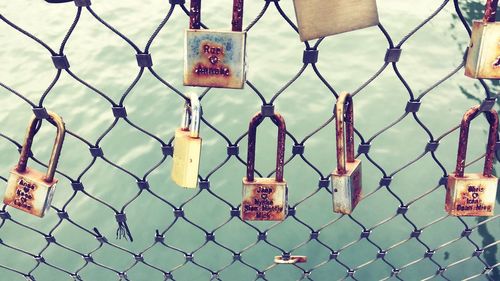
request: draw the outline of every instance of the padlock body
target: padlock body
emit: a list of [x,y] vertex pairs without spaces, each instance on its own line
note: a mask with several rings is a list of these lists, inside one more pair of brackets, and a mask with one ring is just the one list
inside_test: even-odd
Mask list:
[[173,163],[171,177],[174,182],[180,186],[188,188],[197,188],[199,170],[200,158],[202,142],[202,138],[192,138],[189,131],[178,128],[175,134],[174,144]]
[[185,36],[184,80],[184,85],[191,86],[229,88],[242,89],[246,80],[246,68],[245,64],[246,44],[246,32],[220,31],[187,29]]
[[446,197],[445,208],[448,213],[454,216],[493,216],[496,197],[498,178],[494,177],[486,177],[481,174],[465,174],[464,177],[458,177],[454,174],[449,174],[446,191]]
[[368,27],[378,25],[379,21],[378,13],[376,4],[376,0],[294,0],[294,4],[300,37],[301,41],[305,41],[336,34],[351,31]]
[[471,39],[467,56],[465,70],[466,75],[473,78],[496,79],[500,79],[500,22],[485,23],[482,21],[473,21],[473,22]]
[[354,162],[347,162],[346,165],[347,174],[339,174],[336,169],[331,175],[333,202],[333,206],[334,212],[346,214],[351,214],[361,198],[362,178],[361,160],[355,159]]
[[7,186],[6,192],[3,200],[4,204],[8,205],[23,211],[42,218],[50,207],[52,199],[55,191],[55,187],[58,180],[54,179],[50,182],[44,181],[45,174],[34,169],[27,167],[25,172],[18,172],[15,166],[11,171]]
[[286,181],[278,182],[273,178],[256,178],[251,182],[245,177],[243,180],[243,198],[241,208],[241,217],[243,220],[256,221],[281,221],[286,218],[288,209],[287,200],[288,193]]

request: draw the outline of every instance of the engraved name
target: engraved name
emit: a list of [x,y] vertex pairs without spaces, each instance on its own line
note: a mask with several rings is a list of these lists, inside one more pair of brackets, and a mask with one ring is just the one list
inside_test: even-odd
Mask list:
[[17,183],[16,194],[16,196],[13,202],[15,206],[19,207],[24,209],[31,210],[33,206],[32,207],[31,201],[33,200],[33,196],[32,193],[35,189],[36,188],[36,184],[27,181],[22,178],[20,178]]
[[480,185],[478,186],[470,185],[466,187],[468,188],[462,192],[461,199],[457,203],[456,207],[457,211],[481,211],[492,212],[492,204],[485,205],[481,196],[485,192],[485,188]]
[[243,211],[246,213],[250,212],[254,213],[255,219],[264,220],[272,219],[274,217],[278,214],[282,213],[284,209],[283,202],[278,201],[279,204],[275,204],[276,198],[273,198],[274,192],[275,192],[274,188],[267,186],[259,186],[252,192],[254,193],[250,201],[246,201],[243,205]]
[[201,50],[202,56],[208,58],[208,64],[200,62],[196,65],[194,69],[194,73],[198,75],[209,76],[218,76],[227,77],[231,75],[230,69],[224,65],[219,65],[219,63],[222,59],[224,55],[224,51],[222,47],[218,46],[212,46],[208,44],[204,44]]

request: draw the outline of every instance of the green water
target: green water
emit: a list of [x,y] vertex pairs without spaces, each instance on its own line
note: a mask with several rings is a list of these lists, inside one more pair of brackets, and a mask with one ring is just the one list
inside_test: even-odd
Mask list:
[[[111,209],[80,193],[65,207],[73,222],[89,230],[95,227],[114,244],[139,254],[154,243],[155,229],[163,231],[176,222],[165,234],[165,244],[192,253],[197,264],[218,272],[221,280],[255,280],[257,271],[247,265],[266,272],[267,280],[296,280],[302,278],[302,270],[294,266],[273,266],[273,256],[282,254],[280,250],[262,241],[257,244],[257,233],[254,229],[267,230],[272,223],[245,223],[230,217],[229,206],[212,194],[217,195],[236,207],[241,201],[241,181],[246,167],[234,156],[212,174],[213,169],[226,160],[226,140],[202,123],[203,148],[200,174],[204,179],[210,174],[210,191],[184,190],[170,180],[171,157],[154,169],[163,158],[159,142],[137,130],[121,119],[99,143],[107,159],[142,179],[146,175],[152,192],[176,206],[182,206],[189,221],[175,218],[171,207],[146,191],[125,208],[134,243],[114,239],[117,224]],[[310,273],[311,280],[337,280],[346,277],[346,268],[334,260],[329,260],[330,250],[315,240],[308,242],[311,231],[320,229],[319,241],[334,250],[343,249],[337,260],[356,270],[355,278],[359,280],[378,280],[389,276],[392,268],[380,259],[362,267],[377,256],[378,248],[365,239],[344,248],[359,239],[362,228],[355,220],[369,229],[394,216],[400,203],[385,187],[364,199],[350,218],[332,212],[331,194],[324,189],[317,192],[320,175],[296,155],[284,168],[289,188],[289,204],[296,207],[296,219],[290,218],[268,230],[267,242],[296,255],[308,255],[308,263],[298,265]],[[390,188],[405,204],[427,194],[411,205],[406,217],[419,228],[425,227],[419,239],[431,249],[437,249],[432,259],[444,267],[471,256],[476,247],[466,238],[458,239],[465,227],[459,219],[445,216],[444,205],[445,188],[436,184],[444,174],[429,153],[394,175]],[[72,72],[106,94],[117,103],[138,74],[134,49],[91,16],[88,11],[83,11],[80,21],[65,48]],[[440,13],[405,43],[398,69],[417,96],[459,66],[469,38],[454,12],[453,3],[449,3]],[[248,79],[268,101],[301,70],[304,45],[272,4],[248,35]],[[317,68],[336,91],[354,91],[381,68],[388,43],[379,29],[374,27],[328,38],[320,44]],[[0,81],[37,104],[56,74],[48,51],[0,21]],[[87,144],[67,135],[58,169],[72,179],[80,178],[89,194],[119,209],[138,193],[136,179],[99,158],[93,163]],[[43,106],[60,114],[64,119],[68,129],[94,144],[114,121],[110,103],[63,72],[59,80],[43,102]],[[146,70],[124,101],[129,120],[167,143],[180,122],[183,100]],[[275,108],[286,118],[288,130],[299,142],[330,118],[335,98],[309,65],[299,78],[278,97]],[[485,93],[478,81],[465,77],[462,70],[424,96],[418,116],[436,139],[458,124],[465,110],[485,99]],[[401,116],[409,99],[408,93],[389,65],[381,75],[356,95],[354,101],[356,127],[366,141]],[[439,267],[429,259],[409,264],[422,258],[427,249],[415,239],[407,240],[414,227],[401,216],[397,216],[373,229],[369,239],[383,250],[390,248],[384,260],[398,268],[407,265],[398,276],[405,280],[419,280],[433,275]],[[77,11],[73,4],[50,5],[42,1],[4,1],[0,2],[0,13],[57,50]],[[143,49],[152,33],[170,9],[165,0],[123,1],[94,1],[92,6],[96,13]],[[234,142],[246,132],[249,118],[260,109],[261,101],[248,85],[243,91],[211,89],[202,100],[204,118]],[[369,156],[390,175],[422,154],[429,137],[411,115],[374,139]],[[201,95],[205,89],[184,87],[182,83],[183,61],[183,35],[189,20],[178,6],[150,48],[156,73],[182,92],[193,91]],[[440,6],[440,1],[407,1],[385,0],[378,3],[381,22],[394,41],[398,42]],[[58,243],[82,253],[89,253],[100,246],[95,237],[66,220],[61,222],[53,209],[41,220],[7,207],[13,219],[47,234],[51,229]],[[185,260],[183,254],[157,243],[143,254],[146,262],[167,272],[173,270],[174,280],[210,280],[210,272]],[[31,111],[31,105],[0,87],[0,132],[21,144]],[[140,263],[128,270],[135,262],[132,255],[105,244],[92,255],[97,264],[127,272],[129,280],[164,280],[161,272]],[[486,249],[482,257],[490,266],[497,266],[489,279],[499,279],[497,246],[500,229],[498,216],[488,219],[464,218],[463,222],[474,229],[469,240]],[[305,158],[326,177],[335,167],[333,123],[305,141]],[[42,235],[6,220],[0,227],[0,238],[6,244],[36,255],[48,245]],[[266,174],[274,169],[276,128],[267,119],[258,130],[257,169]],[[212,28],[230,28],[231,1],[204,1],[202,21]],[[53,244],[41,254],[50,265],[74,272],[86,264],[80,255]],[[0,265],[26,273],[35,267],[36,261],[30,256],[0,245]],[[458,136],[456,130],[441,139],[436,156],[448,172],[454,168]],[[487,129],[485,120],[479,117],[471,129],[468,156],[474,160],[484,153]],[[445,273],[446,279],[459,280],[481,273],[485,266],[476,257],[449,267]],[[0,175],[5,180],[18,157],[15,145],[0,137]],[[382,173],[362,154],[364,194],[369,194],[378,188]],[[42,126],[32,149],[38,159],[48,159],[54,130],[51,126]],[[83,280],[118,280],[114,272],[90,262],[79,273]],[[60,210],[73,195],[70,180],[58,173],[59,182],[53,204]],[[39,280],[72,280],[71,276],[42,263],[31,273]],[[461,6],[469,21],[481,17],[482,2],[462,1]],[[246,1],[244,23],[249,24],[262,9],[265,1]],[[241,262],[232,263],[233,253],[212,242],[205,244],[205,234],[193,224],[215,233],[216,242],[238,253],[244,249]],[[0,267],[0,280],[24,280],[23,276]],[[279,1],[286,14],[295,22],[292,0]],[[246,141],[245,137],[240,143],[240,157],[246,160]],[[292,139],[287,137],[286,158],[292,157]],[[480,171],[482,160],[470,166],[469,171]],[[487,81],[495,94],[499,87]],[[38,169],[43,168],[32,161],[28,165]]]

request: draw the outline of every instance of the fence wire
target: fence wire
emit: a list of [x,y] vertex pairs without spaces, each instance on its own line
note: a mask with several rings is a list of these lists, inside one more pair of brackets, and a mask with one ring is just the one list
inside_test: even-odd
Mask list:
[[[233,140],[203,116],[202,124],[219,136],[219,141],[227,143],[227,157],[206,175],[200,175],[199,190],[178,205],[156,192],[147,179],[161,166],[172,160],[173,136],[167,140],[158,137],[127,116],[127,98],[147,71],[181,101],[187,98],[182,91],[173,86],[169,79],[157,73],[156,66],[147,62],[155,55],[149,51],[161,31],[166,28],[173,13],[185,14],[188,23],[189,11],[184,0],[170,0],[165,16],[143,48],[115,28],[92,8],[101,1],[75,0],[75,17],[59,47],[50,46],[0,13],[2,23],[31,39],[33,43],[48,51],[56,69],[55,77],[37,101],[31,99],[0,81],[0,86],[8,93],[28,104],[38,116],[44,116],[44,102],[63,75],[70,77],[102,98],[100,102],[112,107],[114,121],[94,142],[82,137],[69,126],[67,138],[80,142],[89,149],[93,160],[75,177],[69,176],[70,172],[58,169],[57,174],[60,180],[59,189],[72,187],[73,193],[63,201],[57,200],[49,211],[58,214],[58,223],[39,229],[23,222],[23,217],[13,215],[10,208],[4,205],[0,212],[0,238],[16,226],[25,238],[45,241],[38,250],[22,248],[12,239],[0,240],[1,247],[11,250],[14,256],[24,255],[36,261],[31,267],[0,264],[0,276],[7,272],[28,280],[36,280],[40,267],[47,267],[73,280],[86,280],[84,272],[90,270],[105,271],[118,276],[118,280],[133,280],[129,275],[136,270],[149,270],[158,273],[165,280],[177,280],[177,273],[186,268],[193,268],[206,272],[206,280],[223,280],[224,272],[238,264],[242,280],[272,280],[271,273],[281,266],[273,263],[271,257],[260,256],[265,265],[252,262],[250,256],[259,256],[254,249],[267,248],[278,252],[285,258],[298,253],[307,245],[315,244],[327,252],[327,257],[314,263],[288,265],[286,270],[297,271],[296,280],[319,280],[314,273],[325,269],[343,273],[340,280],[350,279],[359,280],[358,272],[369,268],[373,263],[383,263],[387,269],[372,279],[386,280],[390,279],[411,280],[412,276],[403,274],[416,270],[424,263],[432,263],[436,269],[423,280],[438,279],[451,280],[448,271],[474,261],[476,271],[460,277],[464,280],[480,279],[500,280],[499,265],[496,256],[499,241],[492,237],[485,246],[473,234],[488,226],[497,227],[499,215],[475,221],[446,215],[423,223],[415,222],[411,215],[411,205],[430,196],[442,196],[447,171],[436,153],[441,142],[458,130],[458,125],[439,135],[432,132],[419,116],[420,105],[426,102],[425,97],[443,83],[455,75],[462,75],[463,62],[419,94],[410,86],[398,69],[398,61],[406,42],[416,34],[448,5],[453,7],[465,30],[470,34],[470,28],[462,13],[458,0],[444,1],[425,19],[398,42],[393,40],[382,24],[377,25],[387,44],[387,53],[378,71],[352,92],[355,101],[363,97],[363,90],[385,72],[392,71],[408,92],[407,105],[396,120],[376,126],[382,128],[371,136],[355,130],[359,140],[358,157],[363,157],[365,165],[371,165],[382,174],[377,188],[364,195],[362,202],[381,193],[400,204],[390,216],[372,225],[365,225],[355,213],[346,216],[331,213],[329,206],[324,208],[332,217],[327,224],[316,228],[301,218],[301,207],[315,195],[331,196],[329,171],[321,170],[308,159],[305,149],[310,139],[333,122],[334,113],[319,128],[311,128],[311,133],[300,140],[292,131],[287,131],[287,138],[293,142],[291,155],[286,162],[286,167],[293,161],[301,161],[317,173],[318,179],[317,188],[309,194],[301,194],[302,199],[290,203],[286,221],[267,225],[263,229],[255,223],[242,221],[239,216],[239,203],[226,199],[224,193],[212,190],[219,183],[210,180],[232,159],[238,161],[243,168],[246,163],[238,148],[246,145],[246,131]],[[138,73],[118,101],[93,86],[71,70],[65,51],[84,12],[93,17],[96,25],[103,25],[118,36],[109,40],[122,40],[135,51],[139,67]],[[108,158],[101,144],[118,125],[126,124],[160,145],[161,160],[153,165],[145,174],[139,175]],[[419,155],[391,172],[371,156],[374,142],[404,120],[415,122],[428,135],[428,142]],[[89,191],[83,179],[92,169],[99,169],[102,165],[119,170],[132,183],[138,186],[137,193],[121,206],[117,207]],[[443,175],[432,188],[423,188],[418,196],[408,200],[402,199],[401,190],[392,187],[393,179],[429,154]],[[310,67],[330,93],[337,97],[337,91],[316,66],[319,48],[324,40],[320,39],[313,44],[305,42],[303,65],[295,76],[287,82],[267,101],[260,88],[250,81],[246,82],[247,89],[263,107],[275,106],[283,93]],[[82,197],[87,198],[94,204],[98,204],[114,213],[118,229],[115,237],[131,240],[129,244],[124,244],[99,230],[72,218],[72,213],[86,207],[81,205],[69,211]],[[174,212],[166,217],[162,229],[138,229],[146,234],[129,230],[129,225],[142,223],[127,220],[126,214],[128,207],[145,199],[149,195],[166,207],[161,212],[168,213],[168,207]],[[224,206],[226,217],[221,224],[213,228],[203,226],[190,216],[189,208],[197,207],[189,204],[201,196],[208,196]],[[462,226],[455,238],[436,246],[432,245],[420,236],[435,225],[453,219]],[[307,229],[307,233],[295,246],[287,247],[271,238],[279,226],[293,220],[294,226]],[[240,248],[218,239],[218,233],[233,223],[245,225],[245,231],[255,234],[253,239]],[[280,0],[262,0],[262,10],[246,28],[249,32],[269,11],[274,10],[296,31],[293,16],[283,11]],[[177,225],[199,236],[201,242],[194,250],[169,244],[169,238]],[[76,227],[75,239],[83,241],[88,238],[96,239],[98,246],[88,250],[90,243],[82,242],[81,247],[67,245],[58,240],[57,230],[65,223]],[[347,238],[351,241],[336,248],[322,233],[331,227],[341,227],[346,225],[356,230]],[[399,241],[388,247],[383,246],[384,237],[373,237],[377,230],[395,221],[402,232]],[[211,266],[196,258],[197,254],[207,249],[231,255],[230,260],[221,267]],[[436,253],[452,247],[466,247],[473,249],[470,255],[449,263],[435,258]],[[373,249],[372,256],[359,265],[343,258],[343,252],[360,246]],[[46,256],[47,251],[55,251],[62,256],[75,254],[83,259],[78,269],[66,267]],[[149,253],[158,250],[182,257],[183,262],[168,267],[147,258]],[[420,250],[416,258],[404,264],[387,256],[411,242],[413,251]],[[484,111],[496,105],[497,94],[492,92],[485,81],[480,81],[486,98],[481,102]],[[9,136],[0,132],[2,138],[13,144],[12,149],[20,149],[23,135]],[[121,258],[126,259],[127,266],[110,266],[106,261]],[[144,238],[149,246],[136,250],[133,244]],[[99,254],[110,249],[114,252],[107,258],[98,258]],[[213,90],[207,88],[200,97],[201,102]],[[1,180],[7,181],[8,171],[2,171]],[[45,166],[35,155],[31,160]],[[483,155],[469,162],[469,166],[481,159]],[[107,213],[98,215],[108,221]]]

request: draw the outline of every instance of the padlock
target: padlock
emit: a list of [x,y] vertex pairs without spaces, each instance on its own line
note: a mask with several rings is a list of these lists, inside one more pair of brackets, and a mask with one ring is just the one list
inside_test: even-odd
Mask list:
[[471,38],[467,54],[465,69],[465,75],[473,78],[494,79],[500,79],[500,22],[495,22],[496,18],[496,12],[498,4],[498,0],[487,0],[484,17],[483,20],[475,20],[473,21]]
[[294,0],[294,4],[299,33],[301,41],[305,41],[364,28],[377,25],[379,24],[379,18],[376,4],[376,0]]
[[280,114],[276,113],[270,117],[274,123],[278,126],[278,136],[275,178],[254,178],[256,135],[257,126],[263,121],[264,117],[259,111],[252,119],[249,125],[248,138],[248,149],[246,177],[243,178],[243,190],[242,188],[243,198],[241,208],[241,217],[243,220],[258,221],[281,221],[286,218],[288,209],[287,200],[288,193],[287,184],[283,177],[284,169],[284,163],[286,128],[285,120]]
[[470,174],[464,174],[468,137],[470,122],[481,113],[480,106],[475,106],[468,110],[463,117],[460,128],[459,142],[455,172],[449,175],[447,183],[445,209],[450,215],[457,216],[490,216],[494,215],[498,178],[492,176],[493,164],[495,153],[495,148],[497,139],[498,121],[498,114],[495,110],[485,111],[486,117],[490,126],[483,174],[478,173]]
[[201,16],[201,0],[191,0],[190,19],[190,29],[186,30],[185,37],[184,81],[184,85],[191,86],[243,89],[246,79],[246,67],[245,63],[246,49],[246,31],[242,31],[243,9],[243,0],[233,0],[233,8],[232,31],[224,31],[200,30],[201,24],[200,20]]
[[202,140],[199,134],[201,108],[197,94],[191,93],[189,96],[189,102],[186,102],[182,119],[181,127],[176,130],[175,135],[174,142],[173,165],[171,175],[173,181],[180,186],[187,188],[197,188],[199,170],[200,158],[202,144]]
[[28,159],[31,151],[32,144],[38,125],[41,120],[33,116],[30,121],[18,164],[11,170],[5,195],[3,200],[4,204],[8,205],[23,211],[42,218],[50,207],[57,181],[54,176],[61,151],[66,131],[64,122],[60,116],[52,112],[48,111],[49,120],[57,126],[57,133],[54,145],[48,165],[47,171],[45,174],[27,166]]
[[[336,142],[337,168],[333,171],[331,175],[333,202],[334,212],[346,214],[351,214],[361,198],[362,178],[361,160],[355,159],[354,148],[354,134],[353,103],[350,93],[343,92],[338,98],[336,105]],[[346,126],[344,135],[344,122]]]

